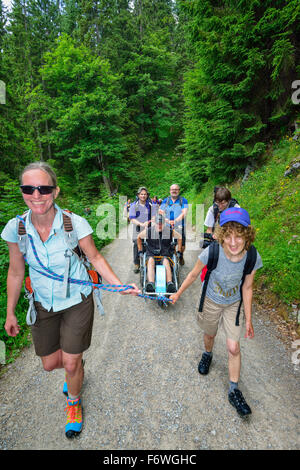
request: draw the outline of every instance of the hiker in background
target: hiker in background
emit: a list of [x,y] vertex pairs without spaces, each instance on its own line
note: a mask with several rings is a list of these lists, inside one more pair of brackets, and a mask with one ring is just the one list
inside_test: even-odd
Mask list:
[[214,187],[214,198],[213,205],[209,207],[204,223],[204,226],[207,227],[206,233],[213,234],[215,227],[219,220],[221,213],[226,209],[230,207],[240,207],[237,200],[231,197],[231,192],[227,188],[223,187]]
[[[29,265],[29,273],[34,296],[34,304],[36,315],[36,321],[31,327],[32,337],[36,353],[41,359],[44,368],[47,372],[64,367],[66,380],[63,390],[67,395],[67,419],[65,431],[67,437],[71,438],[80,433],[82,428],[82,411],[80,395],[84,376],[82,354],[90,347],[94,313],[94,305],[92,287],[88,285],[66,283],[66,292],[62,287],[62,283],[41,274],[42,269],[37,259],[49,270],[68,279],[68,276],[85,281],[90,281],[87,270],[83,262],[75,252],[76,248],[80,249],[99,273],[109,283],[118,285],[122,284],[106,260],[96,249],[92,236],[93,229],[85,219],[75,214],[66,216],[66,211],[62,211],[55,201],[60,191],[55,173],[49,165],[43,162],[35,162],[27,166],[23,171],[21,177],[21,189],[24,201],[29,210],[23,217],[24,223],[22,238],[19,231],[21,222],[18,218],[10,219],[0,236],[8,243],[9,253],[9,266],[7,280],[7,314],[5,329],[9,336],[15,337],[20,330],[15,310],[20,294],[25,272],[24,254]],[[78,246],[71,249],[64,222],[64,216],[69,217],[70,228],[78,241]],[[133,284],[133,288],[120,293],[137,295],[140,290]],[[28,240],[31,235],[35,248],[36,254]],[[49,433],[52,426],[49,419]],[[21,245],[21,239],[26,243]]]
[[152,200],[152,204],[159,204],[159,201],[157,196],[154,196]]
[[243,324],[243,315],[240,315],[242,300],[244,309],[246,331],[245,338],[254,338],[254,332],[251,319],[252,309],[253,282],[256,270],[262,267],[261,257],[252,244],[255,237],[255,232],[251,224],[248,212],[241,208],[230,208],[223,211],[220,216],[220,225],[216,228],[215,235],[217,241],[202,251],[193,269],[185,279],[177,293],[170,297],[174,304],[189,286],[198,278],[205,266],[207,271],[203,285],[198,317],[198,321],[204,332],[204,342],[205,350],[198,366],[199,373],[203,375],[208,374],[212,359],[214,342],[220,323],[224,326],[228,356],[229,378],[229,386],[228,399],[242,417],[252,413],[238,387],[241,364],[240,341]]
[[183,254],[185,250],[186,240],[186,224],[185,220],[187,215],[188,209],[188,200],[180,195],[180,187],[177,183],[170,186],[170,195],[162,201],[160,208],[160,213],[165,215],[167,225],[169,225],[174,229],[181,234],[182,238],[182,252],[179,261],[180,265],[184,265],[184,261]]
[[159,206],[155,204],[153,205],[149,196],[149,193],[146,187],[142,186],[137,190],[137,196],[136,200],[130,205],[129,216],[130,221],[133,227],[132,239],[133,243],[133,251],[134,273],[138,273],[140,268],[140,257],[138,253],[137,242],[137,237],[141,230],[143,230],[148,227],[151,223],[151,221],[155,216]]
[[123,219],[128,221],[126,222],[129,223],[130,223],[129,215],[129,211],[131,203],[131,199],[128,199],[126,203],[124,204],[123,215]]

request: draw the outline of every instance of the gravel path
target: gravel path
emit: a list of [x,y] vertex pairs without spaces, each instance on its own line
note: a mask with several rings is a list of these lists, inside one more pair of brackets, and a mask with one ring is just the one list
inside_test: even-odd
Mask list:
[[[162,311],[154,301],[108,293],[104,294],[105,317],[96,316],[91,347],[85,354],[85,381],[83,390],[84,426],[81,436],[69,441],[64,434],[65,415],[64,410],[65,402],[62,390],[64,375],[62,370],[45,373],[32,347],[26,349],[0,380],[1,403],[0,412],[0,449],[127,449],[186,450],[209,449],[299,449],[299,417],[300,413],[299,388],[300,371],[295,369],[291,361],[291,354],[277,338],[274,326],[254,312],[255,339],[241,341],[242,365],[240,387],[252,409],[252,415],[245,420],[239,417],[227,400],[228,376],[224,333],[220,330],[216,340],[212,365],[208,376],[200,376],[197,367],[202,351],[202,335],[195,318],[200,286],[196,282],[176,305]],[[132,245],[130,241],[117,239],[102,251],[124,283],[138,282],[138,275],[132,274]],[[186,263],[181,272],[183,279],[194,264],[198,252],[186,251]]]

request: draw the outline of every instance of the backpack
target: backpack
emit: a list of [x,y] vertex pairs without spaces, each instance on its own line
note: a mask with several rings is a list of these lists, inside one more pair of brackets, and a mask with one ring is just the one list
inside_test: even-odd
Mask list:
[[[218,204],[217,206],[216,202],[213,202],[213,210],[214,220],[216,224],[220,211],[219,210]],[[237,200],[233,198],[232,198],[229,203],[228,208],[234,207],[237,204],[239,204]]]
[[[202,290],[198,312],[202,312],[203,310],[204,301],[209,280],[211,272],[217,267],[219,256],[219,244],[215,240],[209,247],[209,252],[207,265],[203,269],[201,275],[201,280],[203,283]],[[239,327],[239,319],[241,306],[243,301],[242,292],[242,287],[245,280],[246,275],[250,274],[253,270],[256,263],[257,257],[257,251],[253,244],[248,250],[240,286],[240,294],[241,298],[236,317],[235,325]]]
[[[65,258],[66,262],[64,279],[63,284],[63,290],[66,297],[67,293],[68,279],[70,263],[70,258],[73,252],[82,264],[86,267],[87,271],[92,282],[98,284],[102,283],[101,275],[96,271],[90,269],[90,264],[87,258],[80,248],[77,234],[73,227],[73,215],[71,211],[67,210],[62,210],[64,231],[65,241],[68,247],[65,253]],[[29,302],[29,307],[26,319],[28,325],[34,325],[36,318],[36,313],[34,305],[34,293],[31,284],[30,276],[25,278],[25,296]],[[28,246],[28,238],[25,226],[19,219],[18,222],[17,230],[18,236],[18,245],[21,252],[25,257]],[[94,291],[94,297],[97,309],[103,316],[104,310],[101,301],[102,293],[100,289],[93,287]],[[28,210],[22,216],[22,220],[26,221]]]

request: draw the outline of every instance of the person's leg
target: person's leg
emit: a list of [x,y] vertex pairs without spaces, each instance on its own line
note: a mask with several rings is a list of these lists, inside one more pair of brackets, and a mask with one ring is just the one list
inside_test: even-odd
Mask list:
[[155,281],[155,261],[153,257],[149,257],[147,265],[147,278],[148,282],[150,282],[154,283]]
[[62,359],[66,374],[66,380],[68,388],[68,394],[70,398],[75,398],[79,396],[81,391],[82,386],[84,377],[84,370],[82,362],[82,354],[69,354],[62,351]]
[[229,375],[229,385],[228,398],[231,405],[234,406],[239,415],[243,417],[251,414],[251,409],[246,402],[244,397],[242,393],[238,387],[238,383],[240,375],[241,363],[241,356],[239,342],[232,340],[227,338],[228,361]]
[[208,353],[212,353],[213,348],[214,344],[215,336],[207,335],[209,334],[204,333],[204,341],[205,351]]
[[139,272],[140,262],[140,261],[138,253],[137,241],[135,239],[133,242],[133,256],[134,268],[134,272],[137,273]]
[[212,359],[213,354],[212,351],[214,343],[214,340],[215,336],[209,335],[205,333],[204,336],[204,342],[205,350],[202,355],[201,359],[198,366],[198,370],[201,375],[207,375],[209,371],[209,369]]
[[55,352],[49,355],[41,357],[41,359],[43,366],[44,370],[49,371],[51,371],[57,369],[63,368],[62,354],[62,350],[60,349]]
[[213,353],[212,352],[216,335],[218,330],[219,320],[223,310],[223,307],[215,303],[206,296],[202,312],[198,312],[198,322],[200,326],[204,332],[204,344],[205,350],[202,355],[201,359],[198,366],[198,370],[200,374],[204,375],[208,374],[210,365],[212,360]]
[[166,270],[166,279],[167,283],[172,282],[172,273],[169,261],[165,256],[163,259],[163,265],[165,266]]
[[241,364],[240,339],[242,330],[242,317],[239,326],[235,326],[236,315],[239,301],[237,303],[230,305],[224,309],[223,321],[226,337],[226,342],[228,354],[229,385],[228,398],[231,405],[234,406],[240,416],[246,416],[251,414],[251,410],[244,398],[242,392],[238,389],[238,384],[240,376]]
[[240,347],[239,342],[235,341],[231,339],[227,338],[228,363],[229,374],[229,378],[230,382],[237,383],[238,383],[240,375],[241,363],[241,358]]

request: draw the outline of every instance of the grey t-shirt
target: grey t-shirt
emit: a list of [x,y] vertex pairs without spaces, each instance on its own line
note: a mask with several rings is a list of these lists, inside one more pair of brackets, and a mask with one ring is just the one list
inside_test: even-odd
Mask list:
[[[207,297],[217,304],[223,304],[230,305],[240,300],[240,286],[247,254],[238,262],[231,262],[226,256],[222,247],[220,245],[218,263],[216,268],[211,273],[206,292]],[[209,246],[199,255],[200,261],[206,265],[208,261]],[[253,270],[257,270],[263,266],[261,257],[257,251],[257,259]]]

